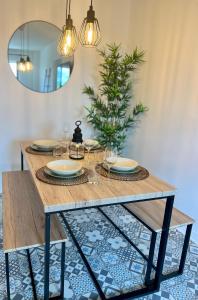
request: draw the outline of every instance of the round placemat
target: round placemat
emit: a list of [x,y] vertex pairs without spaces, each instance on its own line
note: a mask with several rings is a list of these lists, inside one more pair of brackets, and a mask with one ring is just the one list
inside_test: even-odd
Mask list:
[[37,155],[52,156],[52,151],[39,151],[32,149],[30,146],[26,148],[26,152],[32,154]]
[[124,181],[137,181],[145,179],[149,176],[149,171],[144,168],[140,166],[139,166],[136,168],[140,171],[133,173],[128,174],[122,173],[110,173],[109,175],[107,170],[103,168],[102,164],[97,164],[95,168],[97,172],[98,173],[103,176],[106,177],[117,180]]
[[45,167],[41,167],[43,168],[38,169],[36,173],[36,177],[43,182],[49,184],[63,186],[67,186],[78,185],[89,182],[88,181],[88,169],[84,168],[85,170],[84,174],[78,177],[67,179],[61,179],[53,177],[49,175],[44,172]]

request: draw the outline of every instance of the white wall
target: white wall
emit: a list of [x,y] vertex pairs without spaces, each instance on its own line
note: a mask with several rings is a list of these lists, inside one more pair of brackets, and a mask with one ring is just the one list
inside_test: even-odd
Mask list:
[[[129,141],[129,145],[128,149],[131,149],[131,155],[141,162],[157,175],[174,184],[178,190],[176,200],[176,205],[198,221],[198,105],[198,86],[197,82],[198,74],[198,40],[196,32],[198,25],[198,20],[197,16],[198,8],[198,0],[144,0],[138,1],[132,0],[131,18],[130,46],[138,45],[146,51],[146,62],[138,74],[138,78],[134,93],[137,100],[141,100],[148,105],[150,109],[146,117]],[[198,224],[196,224],[193,231],[194,233],[193,237],[198,241]]]
[[[125,49],[130,50],[137,45],[146,51],[146,62],[136,76],[136,83],[134,91],[136,101],[140,100],[148,105],[150,109],[147,115],[135,131],[129,133],[128,148],[129,155],[139,161],[157,175],[176,185],[178,189],[176,204],[198,221],[197,187],[198,147],[198,127],[197,123],[198,109],[198,87],[197,83],[198,65],[198,41],[197,36],[198,20],[197,16],[198,8],[198,0],[95,0],[95,7],[100,20],[103,31],[103,44],[113,41],[122,43]],[[1,1],[0,22],[0,101],[1,105],[0,114],[0,170],[15,169],[19,167],[19,150],[18,141],[37,137],[54,136],[61,133],[62,124],[67,121],[72,131],[74,121],[83,117],[83,105],[88,102],[81,92],[84,83],[92,84],[97,82],[96,65],[99,61],[95,50],[79,48],[76,52],[73,74],[68,84],[59,91],[47,95],[32,92],[26,89],[16,81],[9,68],[7,61],[7,46],[9,39],[16,28],[26,21],[37,19],[45,20],[61,27],[64,20],[64,1],[34,0],[9,0]],[[78,29],[89,4],[89,0],[72,0],[72,14]],[[198,239],[198,226],[196,224],[193,237]],[[123,19],[123,24],[120,28],[120,19]]]

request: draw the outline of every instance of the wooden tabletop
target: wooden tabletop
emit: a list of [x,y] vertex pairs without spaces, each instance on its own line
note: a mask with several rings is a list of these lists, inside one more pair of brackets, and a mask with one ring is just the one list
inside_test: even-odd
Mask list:
[[[55,160],[55,158],[51,156],[41,156],[27,153],[25,149],[31,144],[30,140],[29,142],[21,142],[21,148],[26,162],[31,173],[44,207],[44,212],[52,212],[64,210],[110,204],[129,202],[160,197],[167,197],[175,194],[175,187],[151,175],[147,179],[139,181],[120,181],[107,179],[99,175],[100,177],[100,183],[97,185],[92,185],[88,183],[75,186],[57,186],[44,183],[37,179],[35,174],[38,169],[46,165],[50,161]],[[89,155],[93,157],[94,153]]]

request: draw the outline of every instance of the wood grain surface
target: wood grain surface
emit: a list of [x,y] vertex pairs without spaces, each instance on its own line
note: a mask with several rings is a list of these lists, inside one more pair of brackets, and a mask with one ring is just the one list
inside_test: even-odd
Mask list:
[[[15,171],[13,172],[9,172],[3,173],[3,244],[4,252],[8,252],[30,248],[40,246],[44,244],[44,231],[45,219],[42,202],[33,182],[29,171]],[[56,216],[52,214],[51,219],[51,243],[57,243],[61,241],[66,240],[66,236]]]
[[[77,186],[56,186],[44,183],[38,180],[35,175],[37,170],[45,165],[50,161],[55,160],[55,158],[51,156],[40,156],[27,153],[25,150],[31,143],[31,141],[27,142],[21,142],[21,148],[26,162],[30,171],[44,207],[44,211],[47,212],[59,211],[63,210],[79,208],[95,206],[99,205],[112,204],[136,201],[144,199],[149,199],[155,197],[164,197],[176,194],[175,193],[175,188],[171,185],[151,175],[145,180],[135,182],[127,182],[111,180],[100,176],[100,183],[97,185],[92,185],[88,183]],[[90,160],[92,160],[92,167],[96,162],[101,162],[103,157],[102,153],[95,154],[91,153],[90,156]],[[87,166],[87,162],[86,159],[81,162]]]
[[[163,220],[164,216],[165,204],[166,202],[163,200],[157,200],[153,201],[139,202],[127,204],[125,206],[130,210],[138,217],[156,232],[160,232],[162,229]],[[175,208],[173,208],[170,228],[172,229],[181,226],[192,224],[195,222],[194,220],[182,212]]]

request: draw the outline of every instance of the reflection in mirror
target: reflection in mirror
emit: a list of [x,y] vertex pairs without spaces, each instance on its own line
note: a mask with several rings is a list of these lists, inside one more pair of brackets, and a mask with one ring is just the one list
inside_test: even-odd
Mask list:
[[59,56],[57,49],[57,45],[61,34],[61,30],[52,24],[42,21],[33,21],[26,23],[17,29],[10,40],[8,48],[8,60],[11,70],[18,81],[31,90],[43,93],[55,91],[65,85],[69,79],[73,68],[74,60],[73,56],[67,58]]

